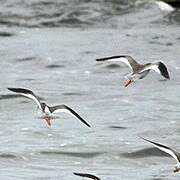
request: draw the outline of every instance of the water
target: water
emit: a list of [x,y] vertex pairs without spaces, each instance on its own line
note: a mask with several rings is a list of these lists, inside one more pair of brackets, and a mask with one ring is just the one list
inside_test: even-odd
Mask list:
[[[0,136],[0,179],[12,180],[16,179],[21,180],[59,180],[82,179],[74,176],[73,172],[85,172],[94,174],[99,176],[104,180],[134,179],[139,180],[174,180],[179,179],[179,175],[172,172],[176,161],[155,149],[149,144],[140,139],[139,136],[145,137],[180,150],[178,143],[180,139],[179,134],[179,85],[180,68],[179,57],[180,34],[179,19],[180,15],[178,10],[170,13],[160,11],[156,4],[152,2],[128,1],[109,1],[35,1],[10,0],[1,2],[0,12],[0,48],[1,62],[0,81],[1,85],[0,90],[1,127]],[[124,88],[124,75],[130,70],[122,64],[98,63],[94,59],[118,54],[129,54],[142,63],[161,60],[167,65],[170,72],[171,80],[165,81],[157,74],[152,72],[147,77],[128,88]],[[93,128],[88,128],[72,117],[65,114],[60,114],[58,119],[54,120],[52,128],[48,128],[43,120],[38,118],[36,106],[31,101],[7,91],[7,87],[22,87],[31,89],[50,105],[59,104],[66,104],[78,112]]]

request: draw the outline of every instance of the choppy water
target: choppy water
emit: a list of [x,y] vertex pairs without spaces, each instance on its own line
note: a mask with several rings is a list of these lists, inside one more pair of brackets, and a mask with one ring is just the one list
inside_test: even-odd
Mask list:
[[[1,127],[0,136],[0,179],[12,180],[16,179],[21,180],[60,180],[82,179],[78,177],[74,177],[73,172],[86,172],[98,175],[104,180],[134,179],[139,180],[172,180],[179,179],[180,175],[172,173],[175,162],[172,158],[167,157],[142,140],[137,136],[142,136],[171,146],[180,150],[179,139],[180,141],[179,120],[180,112],[179,108],[180,66],[179,60],[180,48],[180,14],[178,10],[168,13],[160,11],[155,3],[135,1],[81,1],[42,1],[2,0],[0,8],[0,54],[1,58],[0,75],[0,100],[1,118],[0,123]],[[162,60],[169,68],[171,81],[161,81],[161,77],[155,73],[152,73],[144,79],[128,88],[124,88],[124,76],[129,70],[125,65],[119,64],[96,63],[95,58],[120,54],[128,54],[143,63],[151,61]],[[6,87],[25,87],[31,89],[44,100],[51,104],[65,103],[74,109],[92,125],[91,130],[68,115],[61,114],[58,120],[54,120],[52,128],[48,128],[43,120],[39,119],[36,108],[32,102],[8,91]]]

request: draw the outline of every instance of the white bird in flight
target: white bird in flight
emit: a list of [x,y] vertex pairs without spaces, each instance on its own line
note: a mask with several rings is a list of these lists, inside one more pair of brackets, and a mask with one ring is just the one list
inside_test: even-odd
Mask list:
[[96,61],[107,61],[118,62],[122,62],[128,65],[132,72],[126,76],[125,76],[128,80],[129,81],[125,84],[125,88],[126,87],[132,83],[139,79],[143,79],[149,72],[151,70],[153,70],[159,74],[160,74],[166,79],[170,79],[170,77],[167,68],[164,63],[160,62],[162,61],[152,63],[140,64],[134,60],[131,56],[125,55],[122,55],[118,56],[113,56],[109,57],[101,58],[96,59]]
[[21,88],[9,88],[7,89],[13,92],[17,93],[28,98],[32,100],[36,103],[38,107],[45,115],[45,117],[44,117],[48,125],[51,126],[51,120],[53,119],[51,115],[52,113],[56,113],[61,112],[67,113],[73,116],[78,119],[87,126],[90,127],[91,127],[85,120],[72,109],[69,107],[65,105],[49,106],[45,103],[40,102],[39,98],[30,90]]

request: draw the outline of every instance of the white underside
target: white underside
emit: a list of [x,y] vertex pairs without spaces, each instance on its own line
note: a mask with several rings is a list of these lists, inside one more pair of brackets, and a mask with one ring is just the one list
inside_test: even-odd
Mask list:
[[30,94],[18,93],[24,96],[29,98],[30,99],[31,99],[37,104],[40,109],[41,109],[41,105],[38,99],[34,96]]
[[127,66],[128,64],[128,67],[132,70],[133,70],[127,58],[121,57],[122,58],[117,58],[106,60],[109,62],[122,62],[126,64]]
[[162,74],[161,73],[159,69],[157,64],[151,64],[153,65],[149,65],[139,72],[140,73],[141,73],[148,70],[152,70],[158,73],[158,74]]
[[77,118],[79,117],[77,117],[72,113],[70,113],[72,112],[65,108],[61,109],[63,108],[59,109],[58,109],[53,112],[53,113],[57,114],[55,113],[64,113],[69,114],[74,117]]

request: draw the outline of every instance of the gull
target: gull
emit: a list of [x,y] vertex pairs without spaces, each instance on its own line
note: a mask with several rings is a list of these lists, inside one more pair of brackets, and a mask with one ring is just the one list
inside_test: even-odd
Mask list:
[[174,150],[164,145],[151,141],[142,137],[141,136],[142,139],[150,143],[157,148],[173,157],[176,161],[177,163],[175,166],[174,172],[179,172],[180,168],[180,160],[179,153],[178,153]]
[[96,61],[106,61],[121,62],[126,63],[124,64],[128,65],[132,72],[129,74],[125,76],[128,80],[129,81],[125,84],[125,88],[126,87],[132,83],[139,79],[143,79],[149,72],[151,69],[159,74],[160,74],[166,79],[170,79],[170,77],[166,66],[165,65],[165,64],[160,61],[152,63],[140,64],[136,61],[130,56],[126,55],[122,55],[118,56],[113,56],[109,57],[101,58],[96,59]]
[[95,180],[102,180],[98,177],[90,174],[82,173],[75,173],[75,172],[72,174],[79,176],[89,178]]
[[72,109],[69,107],[65,105],[49,106],[45,103],[44,102],[40,102],[39,98],[30,90],[22,88],[9,88],[7,89],[13,92],[17,93],[28,98],[32,100],[36,103],[38,107],[45,115],[45,117],[44,117],[48,125],[51,126],[52,114],[53,113],[57,113],[62,112],[67,113],[73,116],[78,119],[87,126],[90,127],[91,127],[85,120]]

